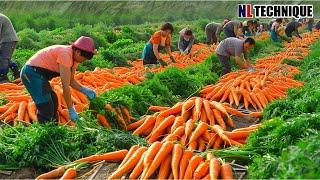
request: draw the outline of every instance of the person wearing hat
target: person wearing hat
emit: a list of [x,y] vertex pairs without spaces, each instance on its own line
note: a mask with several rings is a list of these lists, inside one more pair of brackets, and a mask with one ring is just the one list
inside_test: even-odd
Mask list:
[[0,13],[0,83],[4,83],[9,81],[7,75],[9,68],[12,70],[15,79],[19,78],[20,73],[19,70],[18,65],[11,59],[17,43],[18,42],[18,38],[15,30],[9,18],[3,14]]
[[181,54],[189,54],[190,52],[195,39],[191,29],[186,28],[182,29],[179,33],[180,37],[179,36],[178,48]]
[[75,72],[78,64],[87,60],[91,59],[96,52],[95,46],[92,38],[84,36],[82,36],[70,45],[53,45],[40,50],[30,58],[21,70],[21,79],[36,105],[37,109],[37,116],[39,123],[44,123],[57,118],[58,102],[57,96],[51,87],[49,81],[54,77],[60,76],[62,84],[63,94],[68,110],[70,119],[74,121],[78,119],[78,115],[72,103],[71,96],[70,86],[76,90],[85,94],[89,99],[93,99],[96,95],[95,91],[80,84],[74,79]]
[[170,23],[166,23],[162,25],[161,29],[153,34],[150,39],[145,46],[142,54],[143,64],[144,65],[152,65],[160,63],[162,65],[167,65],[167,63],[161,59],[159,52],[161,49],[165,48],[167,53],[168,53],[172,62],[176,62],[175,61],[172,55],[171,48],[171,35],[173,31],[173,25]]

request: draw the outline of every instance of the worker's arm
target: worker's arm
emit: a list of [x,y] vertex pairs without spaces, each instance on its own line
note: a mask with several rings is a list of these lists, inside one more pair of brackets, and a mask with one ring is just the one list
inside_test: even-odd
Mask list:
[[194,37],[192,37],[192,38],[189,43],[189,44],[186,49],[185,51],[189,51],[191,49],[194,42]]
[[235,56],[235,60],[239,67],[240,68],[246,68],[245,64],[243,63],[240,56]]
[[158,50],[159,44],[153,44],[153,51],[157,59],[160,59],[161,58]]
[[80,91],[81,87],[83,87],[78,83],[79,82],[74,79],[75,71],[76,68],[72,68],[71,75],[70,86],[75,89],[75,90]]
[[183,53],[183,48],[182,50],[183,42],[183,37],[181,36],[179,36],[178,48],[181,53]]
[[302,39],[302,38],[299,33],[298,28],[296,28],[295,31],[296,36]]
[[61,65],[59,65],[60,75],[62,84],[63,94],[68,110],[69,109],[73,107],[71,96],[70,84],[71,80],[71,69],[65,66]]
[[169,55],[171,57],[172,56],[171,47],[170,45],[166,45],[166,51]]

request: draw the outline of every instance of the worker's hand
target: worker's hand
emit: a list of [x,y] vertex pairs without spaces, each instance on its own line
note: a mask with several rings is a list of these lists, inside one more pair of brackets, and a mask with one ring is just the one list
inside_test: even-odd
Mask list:
[[73,121],[77,121],[79,119],[78,114],[75,109],[76,108],[72,107],[68,109],[69,114],[69,118]]
[[160,58],[161,59],[156,60],[162,65],[165,66],[169,65],[167,63]]
[[170,58],[171,62],[175,63],[176,62],[173,56],[170,56]]
[[93,90],[89,88],[83,87],[83,85],[80,89],[80,91],[86,95],[89,99],[90,100],[91,100],[96,97],[96,92]]
[[248,70],[248,72],[255,72],[255,68],[251,67],[249,67]]
[[188,54],[189,53],[189,49],[186,49],[184,52],[184,54]]

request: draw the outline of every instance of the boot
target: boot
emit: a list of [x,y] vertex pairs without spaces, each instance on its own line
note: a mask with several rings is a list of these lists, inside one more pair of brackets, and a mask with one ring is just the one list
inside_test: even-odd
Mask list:
[[5,83],[9,82],[9,80],[6,74],[1,74],[0,77],[0,83]]

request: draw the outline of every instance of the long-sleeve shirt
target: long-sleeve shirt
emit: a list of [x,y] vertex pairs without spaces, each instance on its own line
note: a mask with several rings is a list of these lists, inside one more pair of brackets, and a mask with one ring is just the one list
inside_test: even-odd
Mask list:
[[[187,29],[188,28],[186,28],[182,29],[179,33],[180,35],[179,38],[178,49],[180,49],[180,50],[184,48],[182,48],[184,45],[183,41],[184,39],[184,35]],[[191,49],[192,46],[194,42],[194,36],[193,34],[189,41],[189,43],[186,49],[189,49],[187,50]]]
[[211,32],[209,33],[215,34],[216,37],[219,42],[220,36],[220,35],[223,29],[221,24],[212,22],[213,23],[210,23],[206,25],[205,30],[207,32]]
[[18,38],[15,30],[11,22],[8,17],[3,14],[0,13],[0,43],[9,42],[17,42],[18,40]]
[[287,24],[286,29],[285,31],[290,34],[293,34],[291,33],[295,32],[295,35],[298,37],[300,37],[298,30],[298,27],[300,23],[298,22],[294,22],[296,21],[292,22],[291,22]]
[[236,21],[229,21],[229,22],[225,24],[223,28],[229,31],[233,31],[235,34],[236,35],[240,34],[238,32],[238,31],[240,24],[240,22]]

